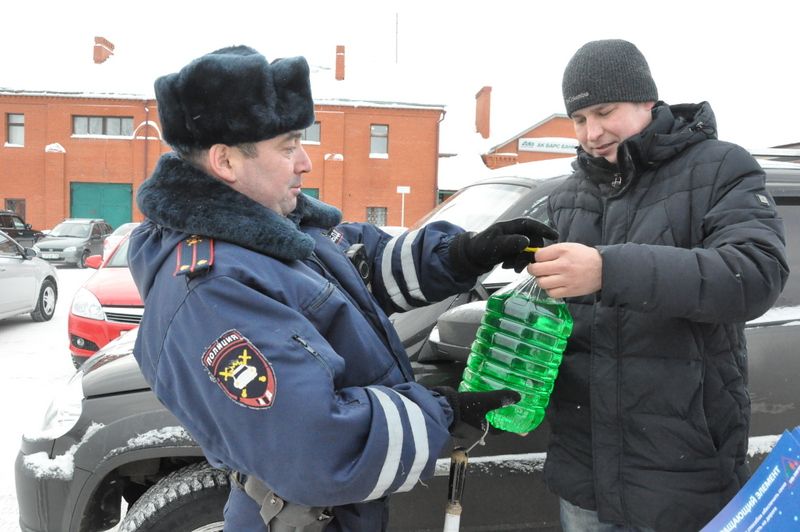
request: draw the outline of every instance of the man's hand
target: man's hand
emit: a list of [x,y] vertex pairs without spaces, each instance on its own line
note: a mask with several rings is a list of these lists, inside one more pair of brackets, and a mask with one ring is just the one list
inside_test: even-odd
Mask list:
[[543,247],[545,239],[554,240],[558,238],[558,234],[554,229],[539,221],[529,218],[518,218],[513,220],[495,223],[480,233],[464,233],[454,238],[449,247],[450,260],[457,273],[468,276],[476,276],[490,271],[496,264],[501,263],[503,268],[512,268],[519,273],[534,260],[534,252],[524,251],[526,247]]
[[597,249],[576,243],[559,243],[544,247],[536,252],[536,261],[527,267],[527,272],[536,277],[538,283],[551,297],[558,298],[571,297],[591,294],[600,290],[602,286],[602,258]]
[[[431,389],[446,398],[453,411],[454,419],[449,428],[452,435],[459,436],[463,434],[463,425],[467,425],[482,432],[486,429],[488,422],[485,417],[488,412],[495,409],[517,403],[522,398],[518,392],[510,390],[499,390],[483,392],[459,392],[449,386],[439,386]],[[490,426],[490,432],[495,433],[503,432]]]

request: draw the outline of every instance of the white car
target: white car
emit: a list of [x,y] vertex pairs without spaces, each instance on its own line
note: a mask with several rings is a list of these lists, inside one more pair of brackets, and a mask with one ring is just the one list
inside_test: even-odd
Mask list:
[[125,223],[116,228],[111,234],[106,237],[103,244],[103,261],[105,261],[108,257],[116,248],[119,243],[136,227],[141,223],[138,222],[128,222],[130,223]]
[[23,247],[5,233],[0,230],[0,319],[28,313],[34,321],[47,321],[51,319],[55,311],[58,293],[58,284],[56,270],[51,264],[38,257],[35,250]]

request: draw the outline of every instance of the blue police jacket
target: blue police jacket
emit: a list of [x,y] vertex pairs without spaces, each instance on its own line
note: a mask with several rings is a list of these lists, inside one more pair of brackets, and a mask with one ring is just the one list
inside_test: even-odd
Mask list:
[[[462,229],[442,221],[394,238],[366,223],[341,224],[337,209],[303,195],[289,218],[278,215],[170,154],[162,156],[153,176],[141,186],[136,199],[147,220],[130,236],[130,268],[145,305],[134,354],[154,393],[191,433],[213,465],[255,476],[287,501],[305,505],[334,507],[330,530],[379,530],[387,528],[387,495],[408,490],[433,473],[436,460],[448,443],[453,413],[445,399],[415,382],[407,355],[386,314],[418,307],[468,289],[476,279],[459,279],[450,274],[448,244]],[[254,501],[235,488],[225,509],[226,531],[266,530]],[[371,270],[366,283],[345,253],[354,244],[361,243]]]

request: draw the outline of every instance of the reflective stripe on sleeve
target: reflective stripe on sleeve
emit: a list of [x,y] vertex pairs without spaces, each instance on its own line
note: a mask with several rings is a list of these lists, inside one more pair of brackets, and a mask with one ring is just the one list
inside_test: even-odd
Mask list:
[[427,302],[427,300],[421,291],[413,257],[413,251],[412,247],[419,230],[415,230],[410,233],[404,241],[401,250],[401,264],[403,277],[410,296],[421,301]]
[[394,481],[400,462],[403,443],[403,433],[399,411],[390,398],[382,391],[378,389],[369,387],[368,390],[372,392],[377,399],[383,410],[385,415],[388,432],[388,446],[385,459],[375,487],[365,500],[372,500],[383,496]]
[[409,420],[415,447],[415,455],[413,464],[403,485],[398,488],[397,492],[403,492],[411,490],[416,484],[429,458],[429,451],[427,430],[423,413],[418,405],[401,394],[397,394],[403,401]]
[[381,263],[381,274],[384,285],[388,295],[393,303],[402,310],[406,311],[413,308],[407,301],[403,295],[400,287],[393,276],[391,267],[394,248],[400,239],[412,235],[406,234],[391,239],[384,248]]
[[[384,412],[387,424],[388,440],[386,456],[375,487],[365,500],[371,500],[384,496],[391,486],[400,471],[404,438],[400,412],[395,404],[387,394],[381,389],[369,387],[367,389],[375,396]],[[415,458],[405,481],[398,491],[408,491],[416,484],[429,457],[429,450],[427,438],[427,431],[423,414],[420,407],[397,392],[392,392],[401,398],[410,423],[415,452]]]

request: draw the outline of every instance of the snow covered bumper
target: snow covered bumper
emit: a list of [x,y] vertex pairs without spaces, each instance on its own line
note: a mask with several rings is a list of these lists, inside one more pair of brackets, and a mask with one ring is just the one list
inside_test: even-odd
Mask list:
[[[24,442],[15,462],[16,489],[19,511],[19,523],[21,532],[40,532],[62,530],[79,530],[70,526],[73,511],[77,506],[76,502],[91,473],[78,469],[73,470],[71,477],[67,479],[43,475],[32,466],[31,459],[38,462],[49,456],[54,442]],[[114,525],[110,523],[106,528]]]
[[[84,381],[82,386],[74,385],[74,389],[53,401],[44,420],[69,420],[53,432],[52,427],[57,421],[46,423],[40,434],[24,435],[15,464],[15,476],[20,528],[24,532],[100,531],[112,527],[119,522],[123,494],[156,477],[164,463],[192,462],[202,458],[202,452],[188,434],[158,402],[149,390],[134,390],[129,393],[111,394],[102,388],[96,389],[97,394],[84,398],[82,388],[88,384]],[[92,377],[79,371],[74,379],[79,383]]]

